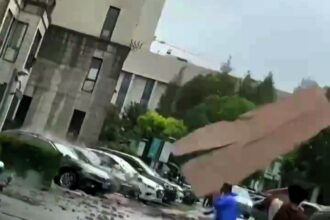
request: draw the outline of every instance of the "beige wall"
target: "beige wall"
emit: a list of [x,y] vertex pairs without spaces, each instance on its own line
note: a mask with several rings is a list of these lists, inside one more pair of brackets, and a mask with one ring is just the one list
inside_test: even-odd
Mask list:
[[122,70],[129,72],[149,78],[157,80],[161,82],[168,83],[178,74],[183,67],[187,67],[186,68],[183,81],[185,82],[200,74],[204,74],[212,72],[211,70],[204,68],[178,60],[174,57],[157,55],[145,50],[140,50],[135,52],[131,52],[125,62]]
[[141,15],[139,21],[139,23],[135,30],[133,34],[133,40],[143,42],[143,49],[149,51],[151,43],[155,40],[154,39],[155,31],[157,27],[159,19],[161,15],[165,0],[145,0],[144,4],[142,8]]
[[142,7],[145,0],[57,0],[57,4],[53,13],[52,18],[53,24],[90,35],[99,37],[100,35],[107,12],[110,6],[113,6],[121,9],[117,24],[112,36],[112,41],[124,45],[129,45],[135,29],[138,24]]

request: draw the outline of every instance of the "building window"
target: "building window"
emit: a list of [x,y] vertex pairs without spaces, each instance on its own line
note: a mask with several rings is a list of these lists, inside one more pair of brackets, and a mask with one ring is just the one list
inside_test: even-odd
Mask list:
[[2,54],[2,51],[5,43],[11,26],[14,19],[13,15],[10,10],[9,12],[8,10],[8,13],[4,21],[2,28],[0,32],[0,54]]
[[127,93],[131,82],[132,76],[132,75],[133,74],[124,72],[123,74],[124,74],[121,84],[116,101],[116,104],[119,109],[122,109]]
[[9,34],[8,38],[4,55],[4,58],[6,61],[15,62],[19,53],[19,51],[22,45],[28,26],[28,24],[15,20]]
[[92,93],[94,89],[102,64],[102,59],[97,58],[93,57],[92,60],[90,68],[86,78],[83,85],[82,89],[83,91]]
[[147,81],[141,98],[140,103],[143,106],[147,108],[149,103],[150,98],[155,84],[155,80],[149,79],[147,79]]
[[74,110],[70,123],[69,128],[67,133],[67,137],[73,140],[76,140],[78,137],[84,120],[86,113],[78,110]]
[[26,62],[25,67],[26,70],[30,70],[36,59],[36,57],[40,43],[41,43],[42,37],[41,33],[38,30],[36,35],[30,51],[28,58]]
[[115,27],[120,13],[120,8],[110,7],[107,13],[104,24],[102,30],[101,35],[101,39],[108,41],[110,41]]

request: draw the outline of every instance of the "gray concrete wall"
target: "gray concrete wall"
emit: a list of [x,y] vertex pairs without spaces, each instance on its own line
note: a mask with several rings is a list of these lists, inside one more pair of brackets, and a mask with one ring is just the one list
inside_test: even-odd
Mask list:
[[[32,102],[23,126],[37,132],[49,132],[54,135],[65,138],[74,109],[87,112],[78,138],[79,141],[94,142],[97,140],[102,127],[106,112],[106,108],[110,105],[112,96],[119,76],[122,65],[128,54],[129,48],[115,44],[111,44],[103,42],[96,38],[67,30],[53,25],[48,31],[40,50],[38,59],[34,66],[26,91],[26,95],[32,96]],[[103,59],[103,64],[98,77],[93,93],[88,93],[81,90],[84,81],[89,69],[92,57],[97,57]]]
[[0,27],[3,20],[3,18],[5,14],[7,7],[9,3],[9,0],[1,0],[0,3]]

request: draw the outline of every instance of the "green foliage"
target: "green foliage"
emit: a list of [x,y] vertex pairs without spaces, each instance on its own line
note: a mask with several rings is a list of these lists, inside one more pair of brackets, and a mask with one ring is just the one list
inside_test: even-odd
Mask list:
[[5,163],[7,169],[14,172],[21,177],[26,177],[27,171],[32,170],[39,172],[43,178],[43,184],[49,187],[51,182],[58,172],[60,166],[61,160],[61,154],[45,143],[38,140],[34,138],[27,138],[20,140],[16,136],[7,134],[0,134],[0,156],[1,160]]
[[111,106],[108,108],[107,115],[106,119],[105,119],[101,134],[100,135],[99,140],[103,142],[113,142],[118,143],[123,142],[127,142],[131,139],[138,139],[142,136],[137,122],[139,116],[143,115],[146,111],[145,107],[137,103],[132,103],[127,107],[125,108],[121,118],[120,113],[115,106]]
[[201,103],[207,97],[211,95],[228,96],[234,95],[236,86],[237,80],[228,74],[209,74],[207,75],[200,75],[187,82],[184,86],[180,88],[179,96],[176,102],[176,107],[178,114],[180,117],[184,116],[187,111],[192,108]]
[[157,110],[161,115],[166,116],[166,117],[175,115],[176,111],[176,100],[179,93],[181,81],[182,81],[183,74],[186,68],[186,66],[184,67],[182,67],[177,77],[169,83],[164,94],[161,96],[158,109]]
[[271,71],[266,78],[258,85],[257,90],[257,103],[263,105],[261,104],[265,104],[273,102],[276,100],[276,92],[274,86],[273,77]]
[[268,73],[270,74],[261,82],[257,82],[251,78],[251,74],[249,71],[246,76],[241,82],[239,90],[239,95],[258,105],[261,105],[273,102],[276,100],[276,91],[274,87],[273,76],[272,78],[272,73]]
[[110,141],[108,142],[116,141],[120,140],[122,137],[122,129],[123,123],[119,115],[119,113],[118,109],[114,106],[110,106],[107,110],[107,115],[105,120],[103,126],[99,139],[102,141]]
[[127,137],[129,139],[137,139],[141,138],[141,133],[140,129],[138,125],[138,118],[142,115],[144,115],[147,111],[147,109],[143,106],[141,104],[132,102],[130,105],[125,108],[123,113],[122,116],[123,136]]
[[290,172],[294,172],[298,173],[302,177],[304,177],[308,180],[314,183],[322,185],[326,184],[330,186],[330,172],[329,174],[330,166],[330,130],[329,128],[322,131],[316,136],[305,143],[295,152],[287,157],[284,164],[284,169],[282,170],[284,175]]
[[215,95],[213,95],[208,97],[200,104],[196,106],[187,112],[185,119],[185,124],[190,128],[188,129],[193,130],[211,123],[224,120],[227,121],[231,121],[235,120],[242,114],[254,109],[256,106],[251,102],[245,99],[238,96],[228,96],[222,97]]
[[156,137],[164,139],[175,138],[179,138],[186,134],[187,130],[186,127],[183,122],[171,117],[167,118],[164,117],[156,112],[152,111],[148,111],[145,115],[140,116],[138,120],[138,123],[143,135],[143,137],[148,138]]

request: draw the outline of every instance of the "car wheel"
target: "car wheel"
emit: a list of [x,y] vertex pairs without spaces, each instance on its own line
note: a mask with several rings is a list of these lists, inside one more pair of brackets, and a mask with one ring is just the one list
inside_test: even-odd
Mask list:
[[73,171],[65,171],[61,173],[59,177],[59,181],[58,181],[60,186],[64,188],[70,189],[74,189],[76,186],[78,182],[78,175]]
[[113,178],[110,182],[110,187],[108,193],[110,193],[110,194],[119,192],[121,188],[120,182],[118,180],[114,179]]

